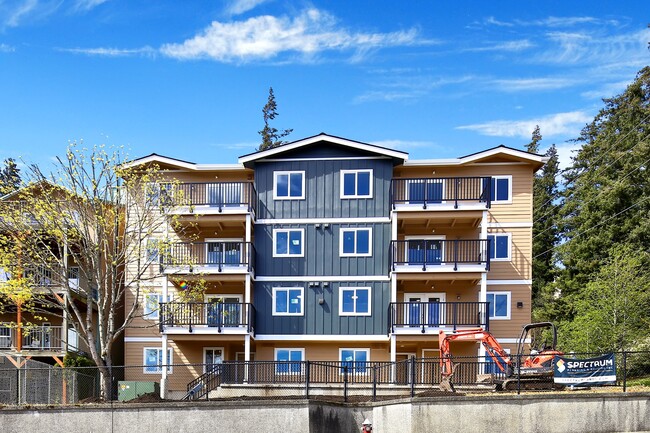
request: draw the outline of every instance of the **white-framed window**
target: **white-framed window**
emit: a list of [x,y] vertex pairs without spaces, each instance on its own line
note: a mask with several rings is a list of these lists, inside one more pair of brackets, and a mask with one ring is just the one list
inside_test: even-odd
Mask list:
[[304,287],[272,287],[273,316],[302,316],[304,309]]
[[273,229],[273,257],[304,257],[304,229]]
[[344,257],[349,256],[372,256],[372,228],[342,228],[340,231],[340,256]]
[[276,373],[281,374],[302,373],[302,362],[305,358],[305,348],[276,348],[274,351],[274,360],[277,362],[276,367]]
[[275,171],[273,175],[273,196],[274,200],[284,200],[305,199],[305,171]]
[[[163,352],[162,348],[158,347],[145,347],[143,350],[143,373],[148,374],[162,374],[162,358]],[[167,365],[167,373],[170,374],[172,373],[172,352],[173,354],[172,348],[168,348]]]
[[160,256],[160,245],[161,239],[154,237],[148,237],[145,242],[145,258],[148,263],[158,263]]
[[157,206],[160,202],[160,184],[155,182],[147,182],[144,186],[144,191],[145,201],[146,205],[151,206]]
[[512,175],[501,175],[499,176],[492,176],[490,189],[491,195],[491,203],[498,204],[508,204],[512,203]]
[[367,316],[371,315],[371,287],[339,287],[339,315],[344,316]]
[[362,373],[360,374],[367,373],[367,363],[370,359],[370,349],[344,348],[339,348],[339,358],[341,363],[341,367],[347,367],[349,372]]
[[511,315],[511,292],[502,291],[504,292],[487,292],[487,297],[486,299],[489,304],[488,309],[490,320],[509,320]]
[[340,198],[343,199],[366,198],[372,198],[373,192],[373,169],[362,169],[360,170],[341,170],[340,185]]
[[489,254],[490,260],[495,261],[511,261],[511,233],[500,233],[498,234],[488,234],[487,237],[489,241]]
[[[164,302],[164,298],[162,294],[156,293],[148,293],[144,295],[144,304],[143,308],[144,312],[144,316],[148,319],[159,319],[159,313],[160,303]],[[170,293],[168,296],[167,302],[171,302],[172,296]]]

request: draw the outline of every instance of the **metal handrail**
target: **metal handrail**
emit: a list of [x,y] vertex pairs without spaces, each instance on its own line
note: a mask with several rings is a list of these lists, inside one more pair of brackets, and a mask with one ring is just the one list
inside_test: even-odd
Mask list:
[[422,333],[426,332],[427,328],[450,327],[455,330],[459,327],[465,326],[472,327],[482,327],[488,331],[489,327],[488,302],[394,302],[389,304],[389,332],[394,334],[396,327],[420,328]]
[[180,302],[159,303],[159,326],[160,332],[164,332],[166,326],[175,327],[183,327],[187,326],[191,333],[193,327],[200,326],[213,327],[220,333],[225,329],[245,327],[247,332],[254,332],[255,318],[255,307],[250,303],[203,302],[190,302],[186,303]]
[[400,265],[414,265],[421,266],[424,272],[428,267],[445,264],[453,264],[456,272],[459,264],[472,264],[485,265],[486,271],[490,268],[489,245],[489,239],[459,239],[453,240],[431,239],[408,239],[410,240],[391,241],[390,251],[391,267],[393,271]]
[[447,177],[425,178],[395,178],[391,180],[390,191],[391,206],[394,210],[398,204],[413,204],[422,205],[423,209],[445,203],[454,203],[454,208],[458,208],[459,202],[469,202],[484,203],[486,208],[491,208],[491,177],[486,177]]

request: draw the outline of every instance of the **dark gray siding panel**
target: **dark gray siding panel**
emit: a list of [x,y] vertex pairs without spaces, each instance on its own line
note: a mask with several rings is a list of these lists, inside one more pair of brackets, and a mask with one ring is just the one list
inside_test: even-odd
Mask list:
[[[298,276],[302,275],[347,276],[384,276],[388,275],[389,246],[391,233],[389,223],[375,223],[371,224],[330,224],[328,228],[316,228],[314,224],[255,224],[256,276]],[[372,228],[372,257],[340,257],[339,251],[340,235],[340,229],[350,227],[364,227]],[[294,228],[303,228],[305,233],[304,244],[304,257],[291,258],[287,257],[273,258],[273,228],[279,229]]]
[[[367,160],[329,160],[266,162],[256,164],[255,173],[255,183],[259,198],[258,219],[311,218],[350,218],[373,217],[388,217],[390,209],[389,189],[393,171],[392,161],[384,159],[369,159]],[[365,199],[340,199],[340,171],[349,169],[373,169],[373,197]],[[273,200],[273,175],[274,171],[305,171],[305,200]]]
[[[256,323],[256,333],[261,334],[358,335],[383,335],[387,334],[388,320],[387,312],[390,300],[390,287],[389,282],[330,282],[327,287],[321,281],[317,287],[309,287],[309,279],[305,283],[287,282],[256,282],[254,290],[255,307],[257,312]],[[371,287],[371,316],[339,316],[339,291],[339,287]],[[272,293],[272,287],[304,287],[304,316],[273,316]],[[319,303],[319,299],[323,299],[323,304]]]

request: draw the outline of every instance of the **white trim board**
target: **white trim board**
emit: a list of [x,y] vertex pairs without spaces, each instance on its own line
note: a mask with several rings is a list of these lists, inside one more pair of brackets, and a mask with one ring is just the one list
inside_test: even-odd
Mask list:
[[493,285],[532,285],[532,280],[489,280],[488,278],[487,283],[488,286]]
[[356,282],[375,281],[386,282],[390,281],[390,277],[386,276],[310,276],[306,275],[304,276],[256,276],[253,281],[266,282],[302,282],[306,283],[315,281],[324,282]]
[[342,160],[372,160],[387,159],[391,159],[390,157],[382,156],[378,156],[376,157],[328,157],[306,158],[267,158],[258,162],[282,162],[305,161],[311,161],[309,162],[318,161],[322,161],[327,160],[331,161]]
[[145,343],[162,342],[162,337],[124,337],[124,342],[127,343]]
[[254,337],[256,341],[315,341],[338,342],[343,342],[347,343],[352,341],[357,342],[384,342],[388,343],[390,340],[388,336],[384,335],[344,335],[340,334],[332,335],[316,335],[312,334],[304,335],[299,335],[283,334],[279,335],[273,334],[268,334],[264,335],[258,334]]
[[385,217],[369,217],[367,218],[305,218],[283,219],[258,219],[254,224],[333,224],[346,224],[359,223],[363,224],[374,223],[390,223],[392,219]]

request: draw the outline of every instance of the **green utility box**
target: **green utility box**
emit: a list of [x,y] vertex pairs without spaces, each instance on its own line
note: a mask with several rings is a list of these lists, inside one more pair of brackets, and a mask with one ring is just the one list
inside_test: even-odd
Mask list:
[[160,386],[158,382],[138,381],[118,381],[118,401],[128,401],[136,398],[142,395],[152,393],[160,394]]

